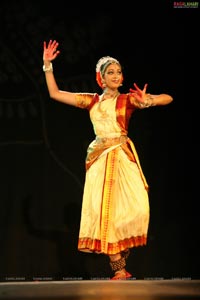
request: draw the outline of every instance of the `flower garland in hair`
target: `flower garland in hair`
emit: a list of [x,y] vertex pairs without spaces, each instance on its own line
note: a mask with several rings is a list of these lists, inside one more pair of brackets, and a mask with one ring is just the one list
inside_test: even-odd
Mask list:
[[120,65],[119,61],[116,59],[110,56],[105,56],[101,58],[100,58],[97,63],[96,66],[96,80],[98,84],[101,88],[103,88],[102,83],[102,70],[103,70],[102,66],[106,65],[109,62],[114,62]]

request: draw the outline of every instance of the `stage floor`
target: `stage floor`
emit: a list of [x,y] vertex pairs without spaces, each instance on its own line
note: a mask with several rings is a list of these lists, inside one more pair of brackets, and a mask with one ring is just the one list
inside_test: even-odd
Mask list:
[[31,300],[35,299],[40,300],[58,300],[62,299],[71,300],[132,300],[172,300],[179,299],[183,300],[196,299],[200,299],[200,280],[179,280],[122,280],[118,281],[104,280],[86,280],[64,281],[50,281],[44,282],[40,281],[28,282],[0,282],[0,300],[11,300],[15,299],[22,300]]

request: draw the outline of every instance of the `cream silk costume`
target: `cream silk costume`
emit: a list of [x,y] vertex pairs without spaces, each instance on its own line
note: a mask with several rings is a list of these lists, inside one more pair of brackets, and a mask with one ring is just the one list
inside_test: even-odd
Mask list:
[[76,93],[77,106],[84,109],[88,109],[96,138],[90,144],[87,151],[86,162],[86,172],[82,206],[78,246],[79,251],[102,253],[110,255],[118,253],[128,248],[145,245],[147,242],[147,236],[149,221],[149,209],[148,186],[140,164],[136,150],[133,143],[127,135],[128,131],[128,126],[130,118],[135,109],[134,105],[129,94],[122,94],[115,98],[100,101],[100,96],[93,93]]

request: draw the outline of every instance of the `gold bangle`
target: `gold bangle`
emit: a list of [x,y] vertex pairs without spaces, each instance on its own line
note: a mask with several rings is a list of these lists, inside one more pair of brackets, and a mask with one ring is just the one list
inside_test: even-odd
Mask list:
[[146,98],[144,103],[140,103],[140,108],[147,108],[151,106],[153,106],[153,96],[151,94],[147,94],[147,98]]
[[50,63],[48,67],[47,68],[44,64],[43,67],[43,71],[45,72],[49,72],[49,71],[53,72],[53,66],[51,62]]
[[145,103],[145,107],[149,107],[153,105],[153,96],[150,94],[148,94],[148,98],[147,96]]

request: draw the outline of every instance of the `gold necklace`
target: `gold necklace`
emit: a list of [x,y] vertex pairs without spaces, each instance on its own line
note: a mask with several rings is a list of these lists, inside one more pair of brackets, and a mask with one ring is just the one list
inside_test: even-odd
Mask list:
[[[106,118],[110,115],[107,113],[107,110],[102,108],[102,104],[100,104],[107,99],[104,100],[102,96],[102,98],[103,99],[99,100],[98,106],[98,110],[101,114],[102,119],[103,118]],[[119,94],[118,90],[117,93],[115,93],[113,97],[112,96],[111,101],[116,99]]]
[[[110,96],[105,99],[104,96],[107,94],[103,93],[102,98],[100,101],[104,101],[104,100],[108,99],[112,98],[110,99],[115,99],[116,97],[119,93],[117,90],[117,92]],[[108,95],[109,95],[109,94],[108,93]]]

